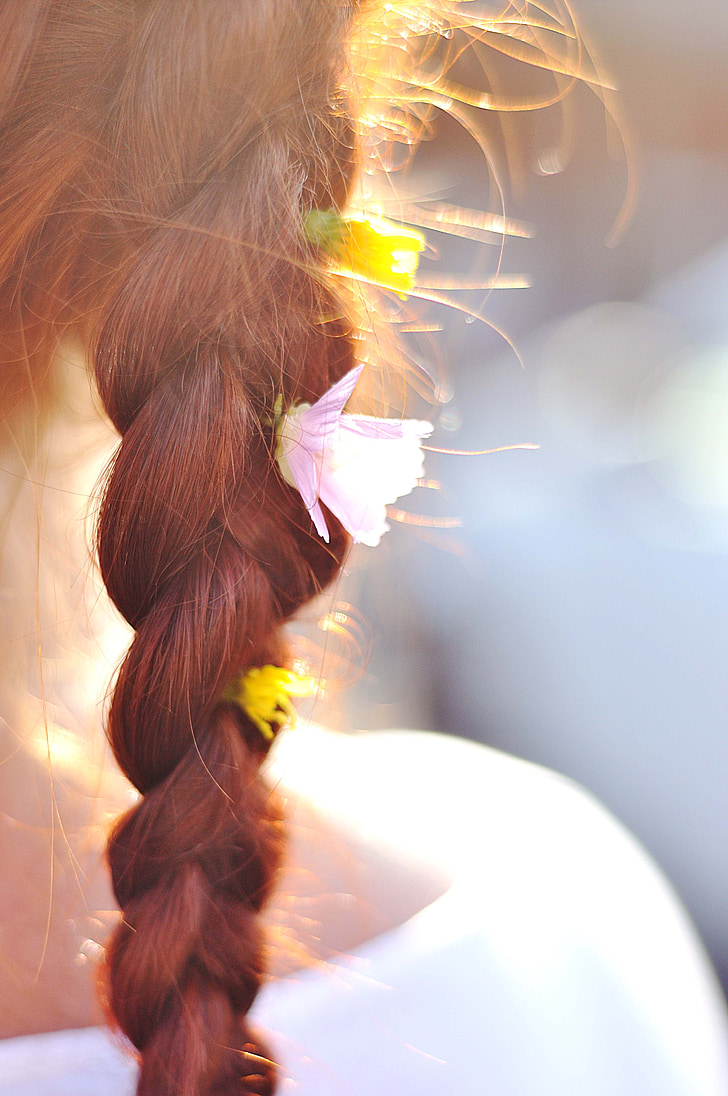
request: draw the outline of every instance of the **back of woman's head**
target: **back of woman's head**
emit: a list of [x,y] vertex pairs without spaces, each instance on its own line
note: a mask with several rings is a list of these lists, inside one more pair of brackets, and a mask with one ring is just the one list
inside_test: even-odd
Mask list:
[[108,845],[112,879],[123,916],[106,952],[110,1012],[140,1053],[140,1094],[270,1093],[275,1069],[245,1020],[263,975],[258,914],[271,889],[281,845],[279,810],[258,776],[268,743],[237,706],[220,700],[227,683],[245,668],[285,661],[283,623],[337,574],[347,548],[346,534],[329,515],[330,544],[317,537],[300,496],[283,481],[275,463],[275,403],[313,402],[354,365],[351,328],[301,229],[308,210],[343,206],[354,166],[353,131],[344,100],[345,44],[353,5],[325,0],[9,0],[0,14],[0,331],[3,413],[53,393],[53,349],[69,328],[83,335],[104,408],[122,436],[101,506],[98,541],[102,573],[111,598],[137,632],[114,689],[108,732],[117,760],[144,797],[116,826]]

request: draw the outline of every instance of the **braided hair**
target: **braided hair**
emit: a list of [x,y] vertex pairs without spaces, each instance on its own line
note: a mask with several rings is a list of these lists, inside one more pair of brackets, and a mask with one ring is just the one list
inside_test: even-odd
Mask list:
[[337,575],[348,547],[347,535],[331,514],[328,545],[317,537],[298,493],[283,481],[275,461],[274,406],[316,400],[354,365],[351,323],[300,227],[308,210],[343,207],[355,168],[354,129],[344,94],[347,38],[354,10],[349,0],[10,0],[3,6],[0,54],[0,332],[3,348],[2,407],[6,413],[32,388],[38,402],[54,385],[50,365],[57,342],[70,329],[82,332],[104,410],[122,437],[105,486],[98,524],[98,556],[108,594],[136,633],[113,690],[107,730],[115,757],[142,797],[114,827],[107,849],[113,884],[122,916],[106,950],[105,981],[109,1012],[140,1054],[139,1096],[272,1093],[276,1077],[270,1054],[245,1019],[265,973],[259,913],[272,888],[282,849],[281,809],[259,774],[269,744],[238,706],[221,699],[227,683],[245,668],[286,661],[283,624]]

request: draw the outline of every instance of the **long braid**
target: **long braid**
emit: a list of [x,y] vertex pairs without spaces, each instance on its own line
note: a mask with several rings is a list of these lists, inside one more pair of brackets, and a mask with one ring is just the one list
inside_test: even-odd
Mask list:
[[[282,846],[278,807],[258,775],[268,745],[238,709],[219,700],[225,685],[241,668],[285,660],[281,625],[336,574],[348,542],[338,526],[328,547],[311,535],[309,515],[274,467],[272,421],[274,397],[315,399],[352,365],[352,344],[335,300],[313,275],[300,227],[302,210],[323,195],[330,205],[345,179],[348,125],[329,105],[319,117],[286,103],[282,95],[272,120],[252,108],[244,124],[222,110],[224,138],[216,144],[210,132],[157,149],[158,185],[137,218],[142,228],[99,323],[94,359],[99,392],[122,438],[106,492],[99,522],[99,555],[107,591],[137,633],[115,686],[108,733],[116,758],[143,797],[112,832],[108,852],[115,892],[124,916],[107,949],[109,1004],[118,1023],[141,1053],[139,1096],[273,1091],[275,1068],[244,1020],[262,979],[262,941],[257,916],[271,889]],[[169,3],[152,4],[136,28],[137,63],[150,83],[157,36],[168,33]],[[138,71],[121,93],[106,137],[112,146],[124,145],[137,121]],[[195,43],[188,39],[202,5],[176,1],[174,14],[193,73]],[[337,132],[342,166],[327,172],[320,149]],[[140,189],[122,177],[118,181],[120,210]],[[224,26],[223,2],[204,28],[207,36]],[[269,17],[281,18],[289,4],[265,3]],[[140,155],[132,160],[147,176],[156,169]],[[161,83],[163,96],[181,93]]]
[[286,661],[283,624],[337,574],[349,542],[340,524],[329,515],[330,544],[319,539],[298,493],[282,480],[274,456],[275,406],[316,400],[354,365],[350,325],[301,228],[309,209],[344,206],[354,164],[352,125],[343,101],[344,48],[356,0],[12,0],[3,24],[10,38],[0,45],[0,208],[5,209],[0,240],[0,329],[7,366],[1,385],[4,412],[47,379],[55,342],[69,326],[85,337],[104,409],[121,435],[99,515],[98,554],[108,593],[136,633],[113,691],[107,734],[120,765],[142,796],[111,833],[107,854],[122,918],[109,944],[105,966],[108,1004],[116,1022],[140,1052],[140,1096],[215,1096],[273,1092],[276,1070],[245,1020],[264,973],[259,913],[273,886],[283,841],[279,806],[259,775],[269,745],[238,707],[220,699],[232,678],[248,667]]

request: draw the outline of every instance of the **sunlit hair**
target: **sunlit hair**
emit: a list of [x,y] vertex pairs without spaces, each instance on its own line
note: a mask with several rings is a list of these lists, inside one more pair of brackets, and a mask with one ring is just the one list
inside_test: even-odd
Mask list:
[[233,0],[153,0],[147,3],[29,0],[3,19],[0,331],[6,344],[3,401],[6,409],[33,386],[37,398],[50,386],[53,348],[65,328],[82,327],[105,410],[123,438],[108,479],[99,520],[99,556],[106,590],[137,633],[116,682],[107,732],[119,765],[144,797],[112,832],[108,849],[114,889],[123,917],[107,948],[108,1003],[115,1020],[140,1053],[141,1094],[272,1091],[274,1068],[244,1019],[263,977],[258,913],[270,892],[281,855],[279,808],[258,775],[268,744],[236,705],[219,701],[227,681],[247,666],[285,663],[282,625],[337,574],[348,540],[333,518],[328,546],[313,533],[299,494],[283,482],[271,457],[274,400],[314,400],[354,365],[350,326],[333,291],[311,273],[314,257],[301,232],[302,211],[344,205],[354,162],[353,129],[340,91],[350,7],[300,0],[248,4]]
[[[299,495],[281,479],[273,454],[275,403],[313,402],[359,361],[382,355],[368,298],[356,297],[305,238],[302,221],[311,209],[378,208],[392,197],[374,176],[404,163],[439,108],[451,111],[468,127],[465,106],[505,108],[504,103],[471,100],[447,72],[466,44],[512,43],[531,64],[541,58],[568,83],[581,62],[568,59],[576,38],[554,19],[510,8],[488,18],[473,0],[392,2],[325,0],[15,0],[0,11],[0,337],[3,359],[0,408],[5,416],[35,400],[38,415],[53,398],[53,360],[59,341],[69,332],[82,335],[103,407],[122,438],[107,478],[98,524],[98,553],[106,589],[136,634],[116,681],[107,730],[118,763],[142,796],[111,833],[107,854],[122,918],[107,947],[105,983],[110,1014],[140,1054],[140,1096],[273,1092],[276,1067],[246,1018],[264,974],[259,913],[270,894],[281,855],[282,827],[278,803],[259,777],[268,742],[235,704],[221,700],[227,682],[246,668],[287,662],[283,625],[337,575],[349,540],[329,514],[330,544],[317,537]],[[404,220],[474,235],[518,227],[433,205],[399,205]],[[542,37],[568,46],[557,64]],[[358,162],[364,163],[363,182],[353,190]]]

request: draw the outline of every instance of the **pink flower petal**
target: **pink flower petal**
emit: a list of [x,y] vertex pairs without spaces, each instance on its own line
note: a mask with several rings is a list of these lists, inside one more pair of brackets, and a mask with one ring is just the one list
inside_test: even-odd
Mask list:
[[317,501],[309,510],[313,522],[317,532],[327,544],[329,543],[330,537],[329,533],[320,503]]
[[351,370],[315,403],[300,414],[299,424],[303,432],[303,442],[312,450],[321,449],[337,427],[344,407],[354,390],[365,366],[361,365]]
[[288,466],[296,488],[300,493],[306,507],[311,510],[319,497],[321,476],[320,455],[313,455],[300,440],[286,451],[285,455]]
[[368,543],[374,529],[374,544],[376,544],[384,531],[388,529],[385,506],[347,494],[333,478],[327,478],[322,485],[322,500],[352,537],[354,543]]
[[404,419],[406,420],[385,419],[369,416],[347,414],[342,415],[340,424],[342,429],[346,429],[362,436],[377,438],[384,440],[399,439],[409,435],[424,438],[430,436],[433,430],[433,425],[425,421]]
[[433,431],[432,424],[422,421],[389,419],[344,413],[343,408],[354,390],[364,367],[359,365],[338,382],[311,407],[304,404],[293,408],[281,423],[279,431],[279,462],[284,477],[297,488],[319,535],[328,543],[330,538],[321,503],[331,511],[357,542],[376,545],[387,528],[386,505],[412,490],[422,472],[423,455],[419,442]]
[[376,438],[391,439],[401,438],[403,434],[402,421],[383,419],[371,416],[365,416],[346,414],[341,417],[341,427],[363,436]]

